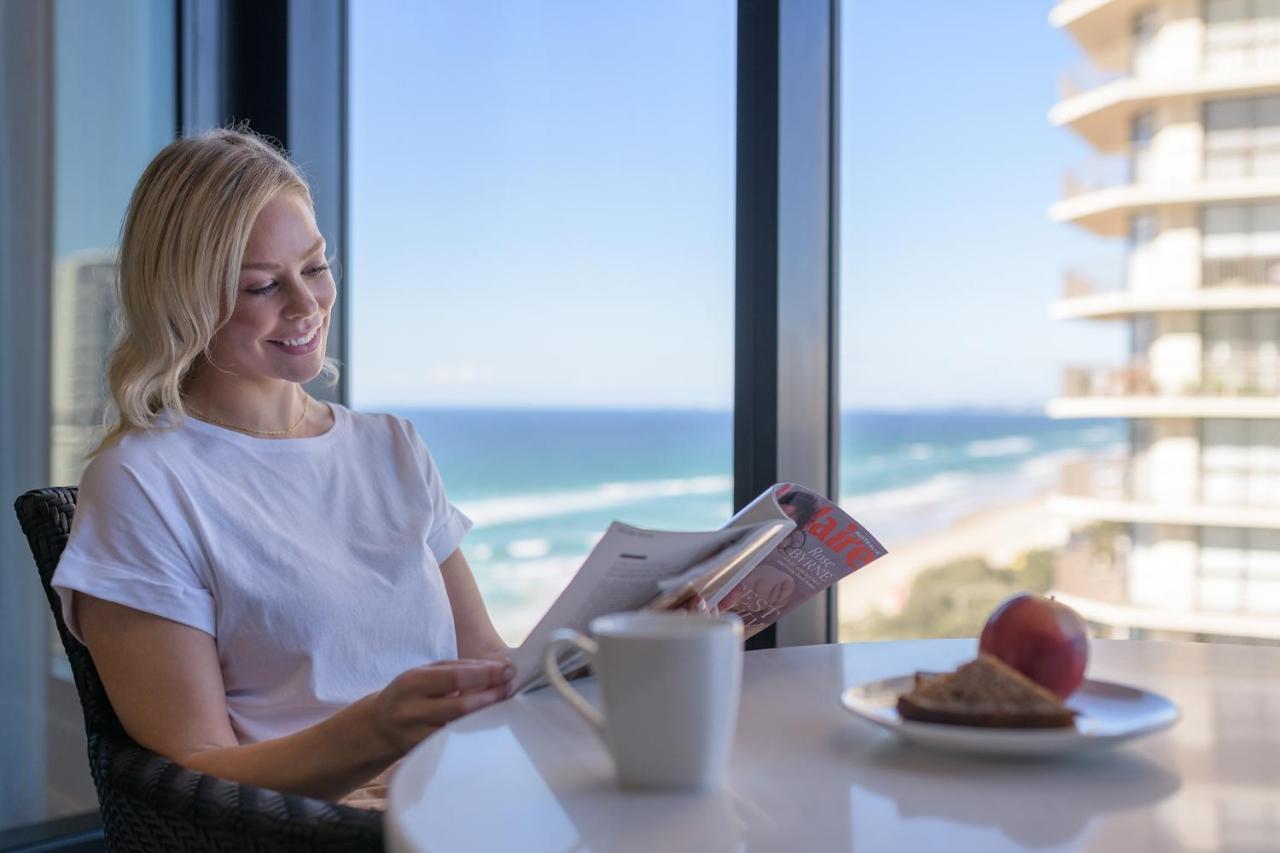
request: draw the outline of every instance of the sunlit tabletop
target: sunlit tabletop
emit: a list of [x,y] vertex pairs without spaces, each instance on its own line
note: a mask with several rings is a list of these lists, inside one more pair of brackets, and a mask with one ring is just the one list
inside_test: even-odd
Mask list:
[[[1280,850],[1280,648],[1142,641],[1093,641],[1088,676],[1156,690],[1177,702],[1184,716],[1172,729],[1108,752],[1043,759],[995,759],[950,755],[910,746],[844,710],[838,696],[850,685],[922,669],[951,668],[976,653],[972,640],[921,641],[818,646],[751,652],[745,656],[742,703],[731,767],[723,790],[710,794],[631,793],[615,788],[607,753],[584,722],[551,690],[518,697],[465,718],[424,741],[408,756],[391,784],[386,827],[389,848],[396,851],[905,850],[1107,849],[1114,850]],[[594,679],[577,682],[586,696],[595,699]]]

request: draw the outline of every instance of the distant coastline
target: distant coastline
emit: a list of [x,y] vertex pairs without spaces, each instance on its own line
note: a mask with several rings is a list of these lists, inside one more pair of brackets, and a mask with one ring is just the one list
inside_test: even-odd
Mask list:
[[[442,471],[451,500],[476,523],[463,545],[498,626],[507,642],[518,642],[568,581],[603,530],[614,520],[663,529],[713,529],[732,515],[732,418],[727,411],[651,410],[419,409],[396,411],[414,422]],[[1031,529],[1029,516],[1009,509],[1036,502],[1055,487],[1060,464],[1086,456],[1117,452],[1127,437],[1119,421],[1054,421],[1042,415],[980,409],[848,411],[842,416],[839,503],[884,542],[891,555],[865,569],[867,582],[856,577],[843,583],[895,587],[879,577],[924,566],[912,553],[943,553],[939,544],[920,550],[921,541],[977,542],[977,530],[990,530],[995,543],[1011,543]],[[974,517],[993,518],[1003,513],[1008,524],[978,524]],[[890,593],[878,591],[867,596],[883,602]]]

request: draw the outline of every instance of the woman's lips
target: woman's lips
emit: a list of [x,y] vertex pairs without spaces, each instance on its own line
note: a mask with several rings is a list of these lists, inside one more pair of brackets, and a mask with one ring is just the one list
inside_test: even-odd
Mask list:
[[303,343],[295,345],[286,344],[282,341],[274,340],[269,340],[270,343],[276,346],[288,354],[293,355],[304,355],[315,351],[320,345],[322,341],[323,325],[314,330],[310,337]]

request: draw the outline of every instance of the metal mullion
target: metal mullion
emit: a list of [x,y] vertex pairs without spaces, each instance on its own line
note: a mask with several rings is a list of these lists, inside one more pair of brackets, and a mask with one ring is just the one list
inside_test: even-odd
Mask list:
[[347,30],[348,8],[346,0],[290,0],[288,7],[288,68],[285,101],[290,153],[309,180],[316,205],[317,225],[326,239],[329,257],[334,261],[338,279],[337,300],[331,315],[327,354],[343,364],[337,386],[310,383],[307,390],[318,398],[348,403],[350,390],[348,356],[350,283],[345,276],[348,270],[347,171],[348,110],[347,105]]
[[[738,8],[738,86],[735,368],[735,505],[740,507],[773,482],[789,479],[833,495],[836,483],[838,428],[836,353],[838,247],[836,231],[838,132],[838,0],[814,2],[740,0]],[[796,609],[773,630],[762,633],[748,647],[830,641],[834,632],[834,595],[830,592]]]

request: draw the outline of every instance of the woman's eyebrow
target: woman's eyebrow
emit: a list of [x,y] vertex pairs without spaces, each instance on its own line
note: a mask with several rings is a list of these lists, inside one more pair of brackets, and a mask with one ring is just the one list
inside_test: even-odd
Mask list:
[[[260,261],[242,263],[241,270],[271,270],[278,269],[279,265],[272,262]],[[320,249],[324,244],[324,239],[320,238],[314,245],[303,254],[299,260],[304,260],[312,255]]]

